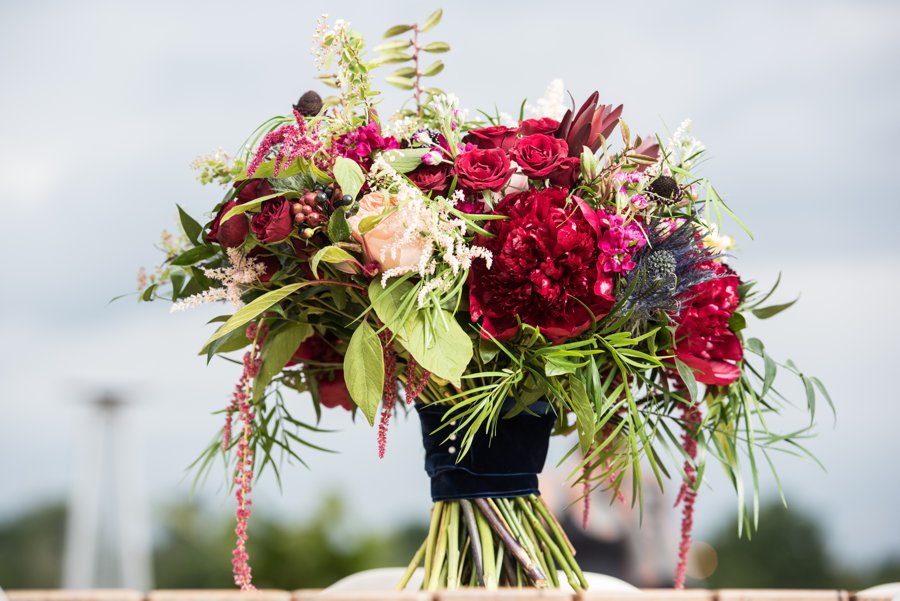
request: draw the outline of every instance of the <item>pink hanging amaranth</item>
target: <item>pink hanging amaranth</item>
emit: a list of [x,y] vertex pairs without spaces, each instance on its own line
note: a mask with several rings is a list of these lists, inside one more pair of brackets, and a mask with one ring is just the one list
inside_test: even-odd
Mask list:
[[417,364],[414,358],[410,355],[407,360],[405,392],[407,406],[411,404],[417,399],[424,389],[430,377],[430,372],[424,369],[420,375],[416,378],[416,370]]
[[[594,466],[588,461],[586,461],[582,469],[582,477],[583,481],[582,485],[583,489],[583,508],[582,523],[583,529],[587,529],[590,515],[590,496],[591,490],[590,477]],[[589,457],[594,453],[594,446],[592,443],[586,456]]]
[[397,394],[395,382],[396,372],[396,355],[393,349],[391,333],[385,329],[380,335],[383,347],[384,369],[384,393],[378,433],[378,455],[380,459],[385,456],[387,439],[387,431],[395,403]]
[[265,160],[272,148],[279,146],[275,156],[274,175],[278,176],[280,169],[300,157],[311,159],[320,148],[320,144],[314,132],[311,136],[304,117],[296,109],[293,111],[296,122],[295,124],[285,124],[266,134],[260,143],[252,160],[247,169],[247,176],[251,178],[261,164]]
[[235,496],[237,501],[235,534],[237,538],[232,561],[235,584],[245,591],[255,590],[252,581],[252,575],[249,563],[249,556],[246,549],[248,520],[251,514],[252,503],[250,496],[254,471],[254,454],[250,441],[253,431],[254,414],[251,406],[252,396],[252,379],[258,374],[261,362],[258,356],[258,346],[254,345],[254,349],[244,355],[244,369],[240,381],[244,386],[236,391],[234,399],[237,403],[237,408],[242,426],[241,435],[237,444],[237,462],[234,481],[236,488]]
[[684,464],[684,472],[685,478],[675,504],[683,503],[682,510],[681,537],[679,549],[679,560],[675,577],[675,589],[684,589],[687,568],[688,556],[691,545],[694,508],[697,494],[696,490],[697,476],[695,462],[697,455],[697,428],[701,422],[701,415],[699,409],[693,405],[683,405],[684,430],[682,438],[683,447],[688,457]]

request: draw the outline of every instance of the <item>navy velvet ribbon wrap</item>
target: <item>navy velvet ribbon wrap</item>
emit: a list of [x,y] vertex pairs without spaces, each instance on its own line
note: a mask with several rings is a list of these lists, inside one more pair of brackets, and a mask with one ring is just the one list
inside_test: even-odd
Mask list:
[[543,468],[547,453],[550,435],[556,416],[546,401],[535,402],[529,408],[510,418],[503,417],[516,403],[508,399],[503,406],[494,437],[480,431],[474,437],[467,453],[457,462],[461,438],[448,440],[453,428],[448,426],[436,432],[443,423],[448,406],[436,404],[417,404],[416,408],[420,417],[425,455],[425,469],[431,480],[431,494],[434,501],[491,497],[502,498],[538,494],[538,475]]

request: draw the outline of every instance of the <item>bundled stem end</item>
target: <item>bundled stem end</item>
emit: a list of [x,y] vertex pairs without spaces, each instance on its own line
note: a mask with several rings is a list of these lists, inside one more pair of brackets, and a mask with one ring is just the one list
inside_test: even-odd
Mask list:
[[541,589],[559,588],[557,570],[561,570],[574,590],[581,591],[587,589],[587,582],[574,557],[574,550],[553,515],[539,496],[531,495],[521,497],[439,501],[434,504],[427,538],[413,558],[396,589],[404,590],[417,567],[424,562],[423,589],[430,591],[441,590],[454,590],[466,587],[482,587],[493,590],[502,587],[531,587]]

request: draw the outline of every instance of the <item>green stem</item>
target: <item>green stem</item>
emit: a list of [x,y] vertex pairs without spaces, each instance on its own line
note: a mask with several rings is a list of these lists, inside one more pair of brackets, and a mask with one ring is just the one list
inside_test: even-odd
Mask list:
[[400,582],[396,585],[396,590],[400,591],[404,590],[413,574],[418,566],[422,561],[426,548],[427,540],[422,543],[409,564],[405,573]]
[[433,560],[436,535],[443,508],[443,502],[437,501],[433,505],[429,530],[426,540],[424,575],[423,584],[427,584],[433,568],[432,564]]
[[453,503],[452,501],[445,505],[441,516],[440,523],[437,534],[437,539],[435,544],[432,569],[430,573],[430,580],[427,584],[427,590],[432,591],[436,591],[440,587],[443,577],[446,573],[446,567],[445,563],[446,553],[447,524],[450,512]]
[[487,590],[496,590],[498,586],[493,538],[493,533],[490,526],[484,516],[479,512],[473,512],[477,524],[482,551],[482,557],[484,580],[484,585]]
[[484,586],[483,555],[477,523],[472,506],[470,501],[461,499],[460,503],[471,546],[473,561],[475,568],[472,575],[479,586]]
[[551,512],[542,498],[531,494],[531,501],[550,528],[557,539],[565,543],[565,556],[567,561],[584,589],[588,589],[588,584],[586,579],[575,558],[575,550],[562,528]]
[[495,513],[489,499],[475,499],[474,502],[498,536],[500,540],[527,572],[537,588],[547,588],[547,579],[537,566],[535,562],[503,524],[499,515]]
[[563,552],[558,547],[535,514],[532,506],[528,504],[525,497],[516,497],[516,502],[522,510],[527,519],[531,524],[534,531],[543,541],[550,550],[556,561],[566,574],[568,581],[574,590],[578,592],[584,589],[578,578],[573,571]]
[[448,532],[447,542],[448,556],[447,589],[456,589],[459,585],[458,578],[459,576],[458,571],[460,558],[459,543],[459,518],[460,506],[458,502],[451,502],[449,509]]

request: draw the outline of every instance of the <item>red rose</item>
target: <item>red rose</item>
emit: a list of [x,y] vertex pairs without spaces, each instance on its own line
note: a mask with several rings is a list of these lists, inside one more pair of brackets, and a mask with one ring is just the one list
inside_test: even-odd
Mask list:
[[287,239],[293,231],[294,223],[290,208],[290,203],[283,197],[262,202],[261,211],[251,220],[251,228],[258,241],[265,244],[277,243]]
[[450,166],[446,163],[442,163],[438,165],[422,165],[407,174],[410,180],[420,189],[424,191],[432,191],[438,195],[444,195],[450,187]]
[[720,276],[700,284],[688,290],[688,296],[681,313],[676,320],[678,324],[675,335],[676,343],[676,356],[694,370],[697,381],[709,385],[728,385],[740,378],[740,369],[737,363],[743,359],[743,346],[736,334],[729,329],[729,321],[740,302],[738,291],[740,280],[730,268],[718,262],[708,261],[699,267],[713,270]]
[[[354,405],[347,389],[343,369],[339,367],[329,368],[321,364],[329,364],[341,365],[344,357],[333,347],[337,340],[330,340],[316,334],[301,343],[288,365],[299,363],[307,364],[305,374],[315,382],[315,393],[321,405],[330,408],[342,407],[349,411],[353,409]],[[308,364],[310,362],[317,362],[314,364]]]
[[535,134],[518,139],[510,154],[517,163],[524,174],[530,178],[545,178],[557,169],[568,156],[568,146],[565,141],[545,134]]
[[470,130],[464,138],[464,142],[470,143],[481,149],[486,149],[499,148],[505,150],[509,150],[515,142],[517,130],[504,126],[491,126],[483,128]]
[[467,191],[479,191],[486,190],[499,191],[507,182],[514,171],[511,165],[509,158],[504,151],[498,148],[492,149],[477,149],[458,155],[452,172],[458,177],[458,184]]
[[589,327],[593,318],[600,318],[610,310],[614,302],[595,293],[596,266],[600,257],[596,230],[586,217],[591,210],[576,199],[567,203],[566,190],[550,188],[542,190],[531,190],[509,195],[500,202],[493,212],[509,219],[487,221],[485,227],[493,237],[476,236],[473,243],[488,249],[493,253],[493,265],[489,270],[482,261],[474,262],[469,277],[470,311],[473,322],[483,318],[482,326],[485,332],[501,340],[512,337],[518,329],[517,319],[540,329],[542,333],[556,343],[577,335]]
[[580,158],[574,157],[566,157],[560,164],[554,172],[550,174],[549,179],[551,184],[557,186],[571,188],[576,182],[580,174],[580,166],[581,162]]
[[524,136],[536,134],[552,134],[558,129],[560,124],[557,120],[546,117],[538,119],[529,119],[521,122],[518,129],[518,133]]
[[265,179],[255,178],[240,182],[236,182],[234,187],[239,188],[236,193],[235,198],[239,204],[243,204],[257,198],[274,194],[270,183]]
[[223,205],[218,213],[211,223],[209,231],[206,236],[206,241],[218,243],[225,248],[234,248],[240,246],[246,238],[249,230],[249,221],[247,215],[242,213],[233,216],[223,223],[222,220],[223,216],[231,209],[239,204],[236,200],[230,200]]

